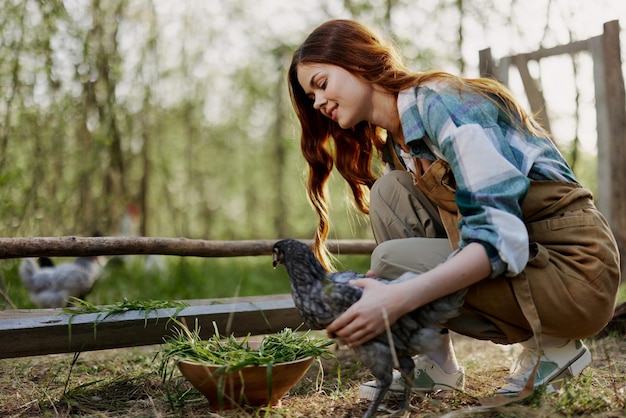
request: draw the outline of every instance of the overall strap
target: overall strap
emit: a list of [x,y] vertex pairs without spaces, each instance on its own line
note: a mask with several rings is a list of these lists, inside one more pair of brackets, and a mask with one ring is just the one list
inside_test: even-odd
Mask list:
[[[414,183],[419,188],[437,205],[452,248],[455,250],[459,248],[460,232],[457,228],[460,217],[454,196],[456,189],[456,183],[448,163],[439,157],[422,175],[413,173]],[[542,329],[540,318],[532,296],[531,288],[523,271],[522,273],[510,279],[516,298],[525,317],[529,324],[536,342],[536,346],[540,349]],[[505,398],[495,397],[489,400],[483,400],[483,405],[493,402],[492,406],[507,404],[513,401],[525,398],[534,391],[534,381],[540,361],[536,362],[532,373],[523,390],[514,397],[509,396]]]
[[[455,250],[459,248],[460,232],[458,229],[458,224],[460,217],[454,195],[456,188],[456,183],[448,163],[442,159],[437,159],[422,173],[412,173],[413,177],[414,183],[437,207],[449,240],[452,249]],[[420,166],[416,160],[416,167]]]
[[395,169],[403,169],[409,171],[412,175],[414,184],[434,203],[437,208],[453,251],[459,248],[460,233],[457,226],[460,218],[454,196],[456,188],[456,182],[448,164],[432,145],[432,141],[426,135],[423,139],[428,147],[438,158],[431,163],[416,157],[412,157],[415,171],[411,170],[399,156],[394,138],[389,135],[383,153],[383,160]]

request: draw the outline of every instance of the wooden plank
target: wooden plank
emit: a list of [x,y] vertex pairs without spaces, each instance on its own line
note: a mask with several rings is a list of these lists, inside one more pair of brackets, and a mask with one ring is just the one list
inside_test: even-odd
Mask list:
[[[278,240],[254,240],[220,241],[180,238],[140,237],[82,237],[69,236],[65,237],[30,237],[0,238],[0,259],[45,256],[51,257],[60,256],[83,256],[139,254],[150,254],[205,257],[228,257],[270,255],[274,244]],[[374,240],[329,240],[327,245],[330,252],[343,254],[370,254],[376,245]],[[311,247],[313,240],[301,240]]]
[[573,54],[588,51],[590,42],[591,42],[596,38],[592,38],[585,40],[570,42],[570,43],[549,48],[540,48],[539,50],[528,53],[524,53],[510,56],[513,60],[517,57],[523,57],[524,60],[533,60],[538,61],[543,58],[566,54]]
[[513,62],[518,68],[531,109],[532,113],[536,115],[536,119],[547,132],[551,132],[550,123],[547,112],[546,103],[538,81],[533,78],[528,68],[528,60],[525,55],[518,55],[513,58]]
[[[0,358],[10,358],[49,354],[75,352],[158,344],[162,343],[165,336],[172,335],[174,324],[167,320],[175,313],[175,309],[164,309],[151,312],[131,311],[104,319],[98,314],[82,314],[71,317],[59,309],[37,309],[35,310],[9,310],[0,312]],[[295,308],[290,294],[234,299],[215,299],[190,301],[191,305],[179,312],[178,318],[184,318],[190,329],[197,322],[201,329],[202,338],[207,338],[214,333],[213,322],[217,324],[221,334],[238,336],[266,334],[278,332],[287,327],[296,329],[303,323]]]

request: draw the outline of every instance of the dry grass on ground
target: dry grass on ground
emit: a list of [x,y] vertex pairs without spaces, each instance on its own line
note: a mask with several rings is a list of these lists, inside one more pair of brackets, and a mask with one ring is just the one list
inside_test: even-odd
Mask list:
[[[369,403],[358,399],[358,385],[370,378],[366,370],[355,363],[347,349],[336,350],[336,359],[322,361],[322,369],[316,362],[304,378],[283,400],[280,408],[239,410],[216,414],[209,411],[207,401],[178,374],[164,385],[157,374],[158,363],[152,361],[158,346],[81,353],[76,360],[71,354],[0,360],[0,416],[13,417],[190,417],[312,417],[361,417]],[[478,399],[493,393],[507,374],[508,366],[519,352],[512,346],[500,346],[454,335],[459,360],[465,365],[467,378],[465,391],[444,399],[414,395],[411,401],[412,410],[406,415],[411,417],[464,416],[499,417],[544,417],[581,415],[603,417],[624,417],[626,390],[626,355],[621,338],[608,337],[586,341],[594,356],[594,363],[582,376],[571,381],[557,395],[538,392],[521,403],[484,411],[480,411]],[[392,409],[398,406],[388,401],[387,406]]]

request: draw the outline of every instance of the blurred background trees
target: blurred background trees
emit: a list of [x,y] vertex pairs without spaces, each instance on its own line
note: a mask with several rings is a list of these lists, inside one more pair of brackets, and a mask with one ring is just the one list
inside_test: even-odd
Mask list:
[[[295,48],[313,28],[328,18],[354,18],[377,28],[398,43],[410,67],[417,69],[439,68],[470,76],[477,76],[478,49],[491,47],[495,57],[538,49],[600,34],[604,20],[626,18],[622,0],[604,0],[591,5],[581,1],[538,0],[533,2],[482,0],[364,0],[285,2],[270,0],[187,1],[143,0],[0,0],[0,236],[118,235],[175,236],[208,239],[268,239],[288,236],[311,238],[317,221],[307,202],[304,190],[306,167],[299,153],[299,131],[289,101],[284,73]],[[595,187],[594,121],[585,121],[585,106],[593,106],[593,93],[583,89],[591,85],[588,57],[576,57],[555,71],[558,79],[545,86],[555,139],[583,181],[591,188]],[[330,187],[333,198],[333,238],[369,238],[369,223],[346,203],[346,189],[340,179],[334,178]],[[571,87],[559,87],[562,78],[572,78]],[[591,141],[589,146],[580,143],[581,134]],[[548,70],[539,66],[534,71],[542,75]]]

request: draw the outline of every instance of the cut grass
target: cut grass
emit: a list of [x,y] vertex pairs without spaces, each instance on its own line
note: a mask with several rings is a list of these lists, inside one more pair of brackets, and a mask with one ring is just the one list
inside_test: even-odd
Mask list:
[[165,381],[172,376],[174,368],[178,362],[183,361],[199,364],[223,366],[226,373],[233,372],[247,366],[267,366],[304,359],[308,357],[327,357],[330,353],[327,347],[332,344],[331,340],[312,337],[310,331],[299,333],[287,328],[278,333],[263,336],[258,348],[251,347],[249,343],[250,335],[242,339],[238,339],[231,335],[226,337],[219,334],[219,330],[215,328],[212,337],[204,341],[200,336],[200,328],[189,330],[184,324],[178,323],[177,333],[173,336],[167,338],[160,351],[160,358],[159,373]]
[[[273,389],[273,374],[276,367],[298,361],[304,361],[307,366],[312,360],[332,357],[328,348],[333,342],[325,338],[318,338],[311,336],[311,331],[299,333],[287,328],[278,333],[263,336],[260,341],[251,341],[249,335],[239,340],[233,336],[225,337],[220,334],[214,322],[214,334],[207,340],[201,340],[198,326],[193,330],[189,330],[185,324],[179,323],[177,335],[167,339],[159,352],[160,363],[159,369],[164,385],[172,378],[177,365],[181,362],[216,367],[209,372],[215,383],[214,387],[217,391],[217,401],[209,395],[212,403],[216,401],[220,409],[224,408],[224,403],[228,397],[228,391],[224,392],[224,388],[231,384],[239,385],[243,394],[249,382],[244,379],[246,374],[243,369],[249,367],[264,367],[265,384],[270,397]],[[191,383],[198,387],[198,382],[190,378]],[[232,396],[241,396],[234,392]]]
[[177,316],[178,312],[190,304],[178,301],[152,300],[135,300],[131,301],[125,298],[121,301],[108,305],[96,305],[87,301],[72,297],[70,298],[71,306],[61,309],[71,317],[82,314],[96,313],[101,314],[97,319],[97,323],[111,316],[131,311],[140,311],[144,312],[146,321],[149,313],[161,309],[176,308],[173,317]]
[[100,322],[111,316],[121,314],[130,311],[141,311],[144,315],[144,326],[147,326],[148,317],[151,312],[161,309],[175,309],[169,319],[170,320],[174,319],[181,310],[190,305],[188,303],[181,301],[150,300],[146,301],[139,300],[131,301],[125,298],[121,301],[114,304],[99,306],[78,298],[70,297],[71,306],[62,308],[62,312],[69,315],[68,324],[68,337],[70,344],[72,340],[72,320],[76,315],[87,314],[99,314],[93,323],[94,339],[97,334],[97,327]]

